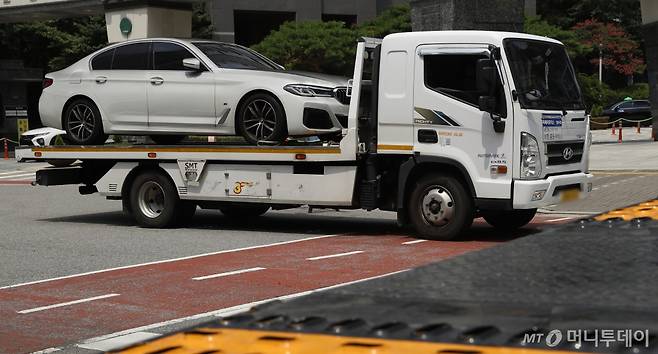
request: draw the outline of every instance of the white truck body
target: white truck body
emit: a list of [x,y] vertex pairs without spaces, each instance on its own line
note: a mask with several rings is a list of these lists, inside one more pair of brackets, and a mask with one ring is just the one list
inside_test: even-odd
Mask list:
[[[17,159],[78,160],[83,162],[70,168],[39,170],[36,182],[43,185],[82,184],[81,193],[97,192],[109,198],[124,200],[124,207],[136,213],[136,177],[147,172],[164,174],[177,192],[173,199],[224,211],[232,205],[258,204],[281,208],[298,205],[391,210],[397,212],[401,223],[411,222],[422,236],[446,239],[455,237],[480,214],[490,221],[498,214],[519,221],[518,211],[532,210],[531,218],[536,208],[587,195],[591,190],[591,176],[588,172],[589,124],[571,66],[561,44],[551,39],[516,33],[476,31],[406,32],[388,36],[384,40],[364,39],[358,42],[347,127],[340,142],[311,146],[241,146],[209,145],[161,146],[156,145],[39,147],[17,150]],[[458,226],[451,226],[452,219],[461,220]]]

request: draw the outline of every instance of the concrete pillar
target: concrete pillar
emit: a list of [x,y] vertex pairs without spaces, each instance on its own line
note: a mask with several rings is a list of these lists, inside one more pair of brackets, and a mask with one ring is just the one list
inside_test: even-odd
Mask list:
[[192,17],[192,12],[191,5],[187,4],[173,5],[168,7],[160,6],[150,6],[138,5],[132,6],[119,4],[120,5],[109,6],[105,8],[105,13],[107,33],[109,42],[118,42],[133,39],[156,37],[172,37],[187,38],[191,37]]
[[523,28],[525,5],[525,0],[411,0],[411,7],[412,29],[416,31],[439,30],[493,30],[522,32]]
[[653,119],[653,132],[654,140],[658,141],[658,1],[652,0],[641,0],[641,5],[643,24],[643,31],[645,42],[646,55],[648,76],[648,80],[650,88],[650,99],[652,107]]

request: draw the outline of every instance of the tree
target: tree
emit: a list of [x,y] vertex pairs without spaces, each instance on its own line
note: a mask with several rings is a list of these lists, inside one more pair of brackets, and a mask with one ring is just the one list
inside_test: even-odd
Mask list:
[[[639,44],[635,41],[626,33],[622,27],[615,23],[604,23],[594,19],[590,19],[577,23],[573,28],[582,44],[598,54],[596,57],[590,59],[590,62],[597,65],[601,62],[604,68],[608,68],[629,77],[644,70],[645,66],[639,50]],[[602,57],[602,61],[598,58]]]
[[569,0],[543,0],[537,2],[538,11],[547,22],[562,28],[572,28],[576,23],[593,18],[603,22],[614,22],[619,24],[629,32],[636,38],[640,38],[641,14],[640,5],[640,1],[634,0],[581,0],[577,1]]
[[351,73],[355,52],[355,45],[357,36],[354,30],[346,28],[342,22],[322,22],[313,21],[309,22],[292,22],[284,23],[278,30],[274,31],[261,42],[252,48],[289,69],[345,75]]
[[551,25],[540,17],[529,17],[525,19],[524,28],[525,32],[531,34],[552,38],[561,41],[565,46],[571,58],[572,58],[586,54],[592,49],[582,44],[576,32],[569,30],[565,30],[557,26]]
[[213,32],[213,28],[211,19],[210,15],[207,11],[205,2],[201,2],[193,4],[192,27],[192,38],[211,39]]
[[382,38],[388,34],[411,30],[410,5],[398,5],[390,8],[383,12],[376,18],[354,28],[346,28],[342,22],[310,22],[286,23],[266,37],[261,43],[257,44],[252,48],[290,69],[329,73],[331,74],[348,75],[352,73],[357,38],[361,36]]
[[357,30],[360,36],[369,37],[382,38],[391,33],[406,32],[411,31],[410,5],[406,4],[393,6],[387,9],[374,19],[363,24],[357,28]]

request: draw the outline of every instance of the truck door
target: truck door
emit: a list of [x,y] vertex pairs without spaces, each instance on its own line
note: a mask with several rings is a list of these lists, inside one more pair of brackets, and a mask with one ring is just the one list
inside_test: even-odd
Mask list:
[[[476,81],[477,60],[490,58],[488,45],[445,45],[420,45],[416,54],[414,89],[414,151],[450,160],[464,168],[472,180],[478,198],[510,198],[513,160],[513,130],[509,100],[508,86],[503,79],[499,79],[498,115],[502,117],[506,124],[504,131],[496,133],[490,113],[480,111],[478,104],[479,96],[488,94],[478,92]],[[498,69],[502,71],[504,79],[504,68],[499,65]]]

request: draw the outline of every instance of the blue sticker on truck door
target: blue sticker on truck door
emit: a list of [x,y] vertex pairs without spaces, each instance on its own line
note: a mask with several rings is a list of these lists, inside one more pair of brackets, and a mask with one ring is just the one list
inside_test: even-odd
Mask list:
[[541,118],[542,122],[542,127],[543,139],[546,141],[562,140],[562,114],[548,114],[544,113]]

